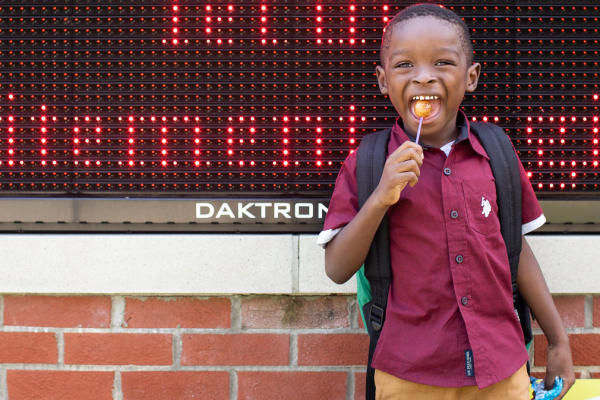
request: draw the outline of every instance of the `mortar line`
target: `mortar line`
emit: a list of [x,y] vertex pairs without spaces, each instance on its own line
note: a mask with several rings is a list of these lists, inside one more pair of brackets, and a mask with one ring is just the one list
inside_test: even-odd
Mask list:
[[58,364],[60,365],[64,365],[64,350],[65,348],[64,333],[60,331],[55,334],[57,343],[58,355]]
[[173,334],[172,342],[173,362],[174,370],[178,370],[181,365],[182,342],[180,327]]
[[299,245],[299,235],[296,234],[292,236],[292,294],[299,294],[299,279],[300,259],[299,254],[300,250]]
[[113,396],[113,400],[123,400],[122,385],[121,377],[121,373],[119,370],[115,370],[114,373]]
[[6,368],[0,366],[0,400],[8,400],[7,377],[7,372]]
[[0,296],[0,327],[3,326],[4,322],[4,296]]
[[294,368],[298,367],[298,337],[296,333],[290,333],[290,350],[289,357],[290,367]]
[[241,306],[242,302],[240,296],[231,296],[231,328],[230,333],[240,333],[242,329],[242,325]]
[[348,371],[347,380],[347,393],[346,400],[354,400],[355,398],[355,375],[353,371]]
[[237,400],[238,396],[238,384],[237,371],[235,368],[231,368],[229,371],[230,385],[230,394],[229,399],[232,400]]
[[349,323],[349,327],[352,329],[357,329],[359,328],[358,323],[358,319],[359,315],[357,308],[357,301],[356,297],[349,296],[348,298],[347,296],[348,308],[348,314],[350,319]]
[[585,296],[584,314],[585,322],[585,327],[588,328],[593,328],[593,322],[594,324],[593,317],[593,295],[590,294]]
[[[108,333],[129,334],[165,334],[170,335],[174,333],[176,328],[117,328],[113,329],[103,328],[67,328],[45,327],[11,326],[0,327],[0,332],[42,332],[46,333],[51,332],[55,333],[59,332],[68,333],[99,333],[104,334]],[[237,329],[229,328],[207,329],[209,328],[180,328],[180,334],[230,334],[234,333],[241,334],[255,334],[259,333],[276,334],[289,334],[290,330],[283,328],[269,328],[253,329],[255,328],[241,329],[241,324]],[[321,334],[366,333],[362,328],[305,328],[303,329],[294,329],[295,332],[301,334]],[[586,331],[589,333],[600,333],[600,327]],[[568,328],[568,333],[580,333],[576,330],[583,328]]]
[[[68,364],[64,365],[52,364],[21,364],[4,364],[1,368],[8,368],[12,370],[51,371],[91,371],[114,372],[118,369],[120,373],[125,372],[166,372],[173,371],[173,365],[159,366],[135,365],[75,365]],[[257,371],[266,372],[347,372],[349,368],[354,368],[356,372],[366,372],[366,366],[296,366],[285,365],[281,366],[235,366],[237,372]],[[230,371],[232,366],[181,366],[178,371]]]
[[112,303],[111,306],[111,320],[110,327],[111,331],[118,329],[122,329],[122,327],[128,325],[124,321],[124,317],[126,304],[126,300],[124,296],[111,296]]

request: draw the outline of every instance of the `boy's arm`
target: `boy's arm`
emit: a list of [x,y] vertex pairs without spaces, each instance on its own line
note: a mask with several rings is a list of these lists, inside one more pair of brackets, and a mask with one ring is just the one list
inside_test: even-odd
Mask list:
[[575,381],[572,359],[568,336],[553,301],[538,263],[532,251],[524,237],[522,238],[522,247],[517,276],[517,285],[519,289],[519,293],[528,305],[548,340],[548,350],[545,385],[548,390],[552,387],[556,376],[560,376],[565,381],[563,390],[556,400],[561,400]]
[[420,145],[406,141],[390,155],[385,164],[381,179],[376,189],[356,215],[327,245],[325,252],[325,267],[328,277],[336,283],[341,284],[350,279],[360,268],[364,262],[375,234],[388,208],[399,200],[402,189],[409,183],[412,187],[417,183],[423,158],[423,151]]
[[349,279],[359,270],[367,256],[371,243],[380,224],[388,208],[378,202],[375,196],[370,196],[358,213],[327,245],[325,249],[325,266],[326,272],[329,278],[336,283],[340,284],[344,283]]

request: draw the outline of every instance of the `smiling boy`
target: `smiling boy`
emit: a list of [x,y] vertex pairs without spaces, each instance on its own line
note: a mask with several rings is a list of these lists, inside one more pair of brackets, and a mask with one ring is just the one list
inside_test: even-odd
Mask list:
[[[385,213],[389,218],[390,250],[392,277],[383,329],[372,361],[378,399],[529,399],[529,383],[526,367],[528,356],[519,322],[513,310],[510,272],[506,249],[500,230],[495,187],[488,156],[476,136],[470,133],[468,119],[459,108],[465,93],[476,90],[481,65],[472,61],[473,53],[468,28],[456,14],[437,5],[421,4],[406,8],[388,24],[382,41],[381,64],[376,70],[380,91],[389,98],[400,116],[391,132],[383,175],[377,187],[362,208],[358,209],[355,152],[346,159],[339,174],[319,242],[325,248],[325,266],[328,276],[337,283],[347,282],[363,264],[376,231]],[[557,375],[566,381],[560,400],[575,381],[568,338],[536,260],[524,237],[517,278],[519,292],[536,317],[549,342],[546,382],[548,389]],[[524,170],[520,165],[522,193],[522,234],[528,233],[542,225],[545,219]],[[414,103],[424,98],[431,103],[431,114],[424,118],[419,143],[414,143],[419,121],[414,112]]]

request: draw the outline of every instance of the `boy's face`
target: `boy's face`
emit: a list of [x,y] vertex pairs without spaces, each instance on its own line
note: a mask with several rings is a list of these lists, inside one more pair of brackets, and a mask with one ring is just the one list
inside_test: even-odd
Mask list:
[[443,139],[456,133],[456,115],[465,93],[474,91],[477,85],[480,68],[479,64],[468,65],[457,26],[433,17],[417,17],[402,23],[391,32],[390,43],[384,60],[384,67],[378,66],[376,71],[381,93],[387,94],[403,121],[405,130],[415,136],[420,119],[414,113],[415,96],[437,96],[438,100],[430,100],[432,107],[430,115],[424,118],[421,133],[424,142],[428,144],[436,143],[435,137]]

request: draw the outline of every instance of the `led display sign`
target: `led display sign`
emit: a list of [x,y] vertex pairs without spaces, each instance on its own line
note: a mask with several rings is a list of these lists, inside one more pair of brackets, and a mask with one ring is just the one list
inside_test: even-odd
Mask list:
[[[7,196],[52,197],[272,197],[328,198],[342,162],[357,146],[362,135],[391,126],[397,116],[388,99],[380,94],[375,77],[381,35],[388,20],[410,2],[388,1],[249,0],[245,1],[6,0],[0,3],[0,194]],[[599,162],[598,126],[600,2],[532,1],[503,1],[443,2],[444,6],[460,14],[470,28],[477,61],[483,65],[479,89],[467,96],[462,106],[469,118],[497,123],[508,131],[540,198],[597,195]]]

